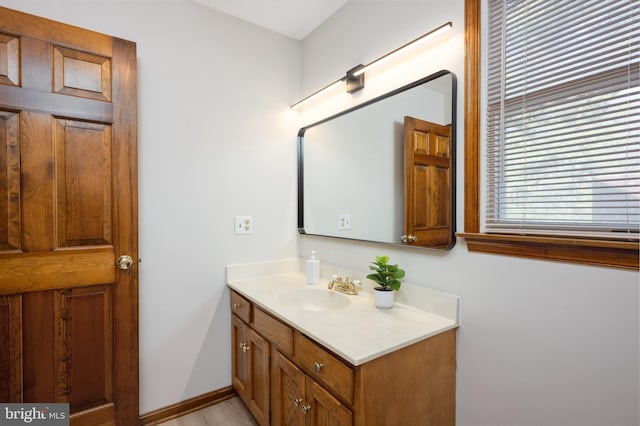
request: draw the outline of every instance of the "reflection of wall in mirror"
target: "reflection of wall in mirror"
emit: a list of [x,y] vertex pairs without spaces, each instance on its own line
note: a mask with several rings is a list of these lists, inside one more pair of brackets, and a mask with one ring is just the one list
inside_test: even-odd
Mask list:
[[[306,233],[367,240],[399,243],[403,230],[403,123],[405,114],[442,124],[449,124],[451,120],[451,77],[447,75],[437,80],[445,79],[449,87],[444,94],[434,81],[383,100],[379,102],[308,129],[304,136],[304,225]],[[344,214],[351,215],[351,229],[339,229],[339,217]]]

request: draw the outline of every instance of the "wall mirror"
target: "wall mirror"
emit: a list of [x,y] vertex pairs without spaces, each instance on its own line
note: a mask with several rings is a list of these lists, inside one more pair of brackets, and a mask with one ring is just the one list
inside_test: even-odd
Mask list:
[[298,131],[298,227],[300,233],[305,234],[437,249],[451,249],[455,243],[455,228],[456,76],[448,71],[440,71],[362,104],[302,128]]

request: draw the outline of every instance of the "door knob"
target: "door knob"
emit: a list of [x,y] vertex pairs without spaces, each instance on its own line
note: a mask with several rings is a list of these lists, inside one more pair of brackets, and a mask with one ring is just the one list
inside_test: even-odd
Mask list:
[[417,240],[417,236],[410,234],[408,235],[402,235],[401,237],[401,241],[404,243],[415,243]]
[[121,255],[117,260],[116,264],[119,269],[124,270],[128,270],[133,264],[134,263],[132,257],[127,255]]

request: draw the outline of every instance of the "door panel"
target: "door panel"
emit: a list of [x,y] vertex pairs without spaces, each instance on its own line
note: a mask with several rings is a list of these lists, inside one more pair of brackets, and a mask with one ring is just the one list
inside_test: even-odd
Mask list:
[[97,55],[89,54],[81,51],[54,46],[53,51],[53,72],[54,92],[93,99],[107,101],[111,101],[111,63],[110,59]]
[[112,208],[111,155],[111,126],[63,119],[55,119],[56,178],[57,212],[57,232],[58,238],[57,247],[66,247],[110,244],[112,240],[111,219]]
[[[0,210],[0,346],[12,348],[0,356],[0,400],[15,402],[66,402],[70,404],[72,424],[94,425],[134,424],[138,423],[138,340],[136,55],[133,43],[28,15],[0,7],[0,167]],[[130,255],[135,262],[130,270],[118,270],[115,265],[117,256]]]
[[[66,395],[73,411],[79,411],[85,408],[98,406],[113,399],[113,378],[110,373],[113,367],[112,292],[110,286],[96,286],[58,292],[59,316],[57,328],[62,334],[57,345],[59,349],[60,368],[68,378],[69,390]],[[84,343],[89,341],[94,342],[91,346]],[[94,371],[91,375],[86,374],[87,371]],[[73,369],[70,361],[73,357]]]
[[19,38],[13,35],[2,33],[0,33],[0,84],[4,84],[16,86],[20,85],[20,77],[19,70],[20,66],[19,62],[20,50],[20,42]]

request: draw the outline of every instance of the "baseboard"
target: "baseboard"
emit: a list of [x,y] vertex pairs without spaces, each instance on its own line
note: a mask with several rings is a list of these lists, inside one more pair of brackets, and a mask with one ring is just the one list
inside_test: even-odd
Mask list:
[[184,415],[218,403],[230,398],[236,395],[234,388],[230,386],[220,389],[165,407],[155,410],[140,416],[139,421],[139,426],[150,426],[179,417]]

